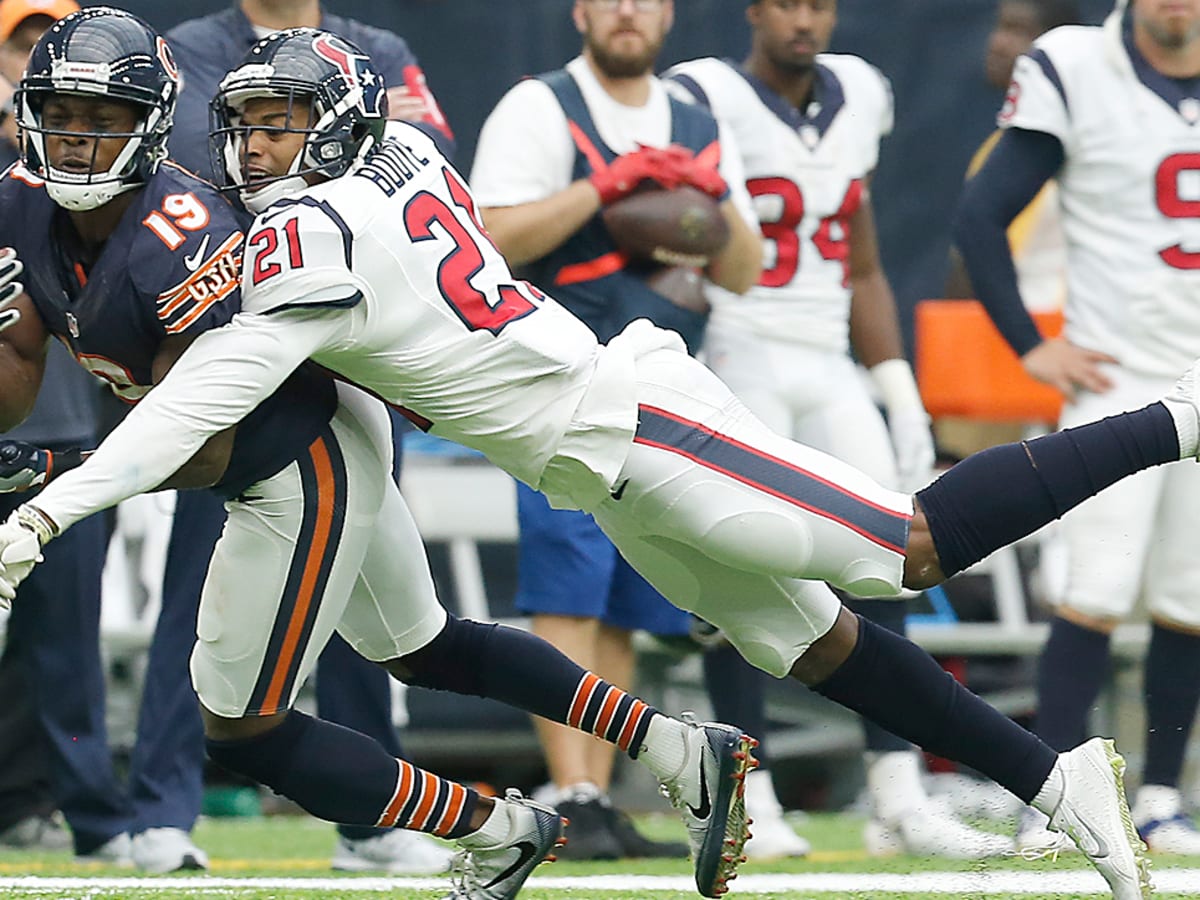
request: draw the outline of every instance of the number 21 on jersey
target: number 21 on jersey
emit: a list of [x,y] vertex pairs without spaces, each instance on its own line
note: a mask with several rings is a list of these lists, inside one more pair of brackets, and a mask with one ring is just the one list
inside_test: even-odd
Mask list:
[[299,219],[294,217],[289,219],[280,227],[273,225],[265,225],[253,233],[247,240],[248,251],[251,261],[250,272],[252,282],[255,287],[282,272],[285,264],[291,269],[303,268],[304,262],[299,235]]

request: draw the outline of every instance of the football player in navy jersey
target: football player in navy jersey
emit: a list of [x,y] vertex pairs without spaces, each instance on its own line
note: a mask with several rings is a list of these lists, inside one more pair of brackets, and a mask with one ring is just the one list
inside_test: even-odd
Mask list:
[[[739,785],[753,763],[751,738],[728,726],[673,720],[574,664],[540,639],[515,629],[456,620],[438,604],[419,535],[391,477],[391,435],[385,406],[353,387],[335,384],[315,368],[302,367],[239,424],[216,434],[161,486],[209,487],[225,499],[230,518],[208,568],[191,664],[211,758],[231,770],[256,778],[320,817],[348,824],[406,828],[457,840],[463,855],[450,898],[493,900],[515,897],[530,872],[561,840],[563,822],[555,812],[511,792],[494,800],[397,759],[368,736],[291,710],[296,694],[335,629],[360,653],[412,684],[499,699],[607,739],[647,765],[684,813],[697,853],[697,884],[706,896],[716,896],[733,873],[747,830]],[[9,276],[22,267],[7,250],[0,271],[0,303],[9,315],[0,326],[0,429],[21,420],[36,395],[50,335],[65,342],[79,361],[131,404],[143,399],[198,334],[230,321],[241,305],[242,228],[233,210],[210,185],[164,159],[177,82],[168,45],[140,19],[112,8],[92,7],[65,19],[37,45],[17,97],[27,142],[23,160],[0,178],[0,203],[11,213],[0,226],[0,240],[23,259],[27,283],[15,289]],[[333,101],[312,110],[341,149],[321,156],[330,165],[350,166],[368,132],[344,108],[365,102],[348,64],[369,59],[332,35],[320,35],[320,68]],[[50,454],[27,445],[7,445],[4,489],[38,486],[80,462],[81,453]],[[375,87],[368,105],[382,113],[382,87]],[[285,227],[283,250],[296,252]],[[261,129],[252,140],[270,144]]]

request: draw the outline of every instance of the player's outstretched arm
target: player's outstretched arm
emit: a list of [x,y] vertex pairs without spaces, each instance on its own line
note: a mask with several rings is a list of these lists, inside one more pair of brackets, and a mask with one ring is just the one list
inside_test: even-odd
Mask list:
[[159,485],[184,465],[211,436],[239,422],[271,393],[307,358],[339,330],[338,312],[291,310],[267,315],[240,314],[228,325],[203,334],[187,349],[163,379],[107,438],[85,464],[54,481],[36,498],[36,510],[47,519],[53,537],[85,517]]

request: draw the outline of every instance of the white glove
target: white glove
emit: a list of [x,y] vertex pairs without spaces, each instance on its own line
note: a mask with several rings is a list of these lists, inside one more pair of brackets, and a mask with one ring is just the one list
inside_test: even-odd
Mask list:
[[898,489],[904,492],[912,493],[926,486],[932,481],[935,458],[935,449],[928,416],[923,409],[888,412],[888,427],[897,463]]
[[897,489],[910,493],[928,485],[932,479],[935,452],[929,417],[924,408],[909,364],[903,359],[891,359],[872,367],[869,371],[883,397],[889,431],[896,459],[898,479]]
[[53,530],[41,513],[27,503],[15,510],[0,527],[0,608],[9,608],[20,584],[32,571],[35,565],[43,560],[41,546],[53,536]]

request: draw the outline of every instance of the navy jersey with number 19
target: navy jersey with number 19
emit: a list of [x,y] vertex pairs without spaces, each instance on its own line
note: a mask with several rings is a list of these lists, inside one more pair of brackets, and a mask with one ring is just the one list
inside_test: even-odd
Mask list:
[[[48,329],[67,345],[78,362],[128,403],[137,403],[153,386],[152,365],[163,341],[174,336],[193,336],[227,323],[241,307],[240,275],[244,218],[207,183],[173,164],[164,164],[137,195],[99,252],[83,243],[68,216],[46,193],[42,182],[18,162],[0,178],[0,205],[6,212],[0,224],[0,246],[13,246],[24,263],[26,290]],[[239,426],[230,466],[215,489],[224,496],[233,496],[252,483],[277,472],[295,456],[295,447],[306,447],[331,417],[336,401],[334,388],[326,377],[309,368],[301,368]]]

